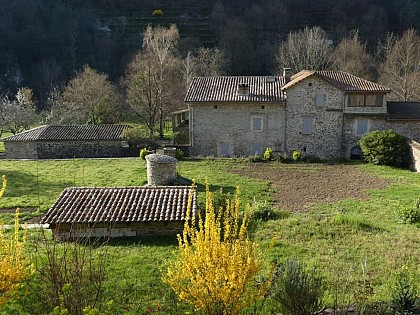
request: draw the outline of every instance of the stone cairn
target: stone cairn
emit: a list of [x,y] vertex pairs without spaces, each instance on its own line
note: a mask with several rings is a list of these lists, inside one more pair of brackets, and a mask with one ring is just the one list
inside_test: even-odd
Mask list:
[[148,185],[151,186],[167,185],[170,184],[176,180],[176,164],[177,160],[174,158],[166,155],[158,154],[150,154],[146,156]]

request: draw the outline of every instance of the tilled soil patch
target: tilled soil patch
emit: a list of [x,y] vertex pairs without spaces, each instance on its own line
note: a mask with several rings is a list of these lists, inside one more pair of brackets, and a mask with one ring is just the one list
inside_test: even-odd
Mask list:
[[314,203],[329,202],[333,202],[345,199],[358,199],[360,200],[368,198],[367,190],[374,189],[381,189],[386,187],[390,184],[386,179],[380,178],[364,171],[354,165],[338,164],[334,165],[322,164],[288,164],[266,163],[253,163],[247,165],[243,168],[233,171],[235,174],[258,179],[268,180],[275,191],[274,196],[276,204],[279,208],[295,211],[303,211],[308,210],[309,204]]

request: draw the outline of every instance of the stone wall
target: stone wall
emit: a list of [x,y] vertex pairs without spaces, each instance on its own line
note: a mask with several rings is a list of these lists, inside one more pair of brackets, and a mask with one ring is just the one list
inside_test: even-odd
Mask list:
[[6,141],[4,142],[5,150],[5,157],[9,159],[36,159],[38,158],[37,151],[37,144],[34,142],[24,142]]
[[411,157],[412,163],[411,167],[413,171],[418,172],[420,172],[420,143],[419,143],[415,141],[411,141],[410,143],[411,153]]
[[[341,154],[343,123],[344,92],[316,77],[311,77],[292,87],[287,90],[286,123],[287,127],[286,150],[290,156],[293,150],[300,149],[304,155],[315,155],[322,158],[330,158],[340,156]],[[303,131],[303,122],[306,117],[312,117],[312,134],[305,134]],[[325,101],[323,106],[316,105],[316,98],[317,94],[325,95]]]
[[7,158],[16,159],[50,159],[73,158],[93,158],[120,157],[122,154],[122,146],[121,141],[116,140],[114,141],[19,141],[15,142],[7,141],[5,143],[5,152]]
[[177,160],[172,157],[160,154],[150,154],[146,156],[147,170],[148,185],[164,185],[171,184],[176,178],[176,164]]
[[109,237],[113,238],[117,237],[144,236],[175,235],[182,232],[184,224],[185,223],[180,221],[178,222],[142,222],[120,223],[116,223],[111,226],[104,224],[96,224],[92,226],[85,224],[61,224],[57,226],[51,227],[53,235],[53,237],[59,240],[67,240],[77,238],[83,238],[90,237],[94,238],[101,237],[105,238]]
[[[258,148],[263,152],[267,147],[271,147],[275,151],[281,152],[284,151],[285,139],[285,108],[283,103],[270,103],[266,102],[258,103],[235,103],[198,103],[190,105],[190,123],[191,155],[218,156],[248,156],[254,154]],[[258,131],[252,131],[252,118],[262,118],[262,130]]]

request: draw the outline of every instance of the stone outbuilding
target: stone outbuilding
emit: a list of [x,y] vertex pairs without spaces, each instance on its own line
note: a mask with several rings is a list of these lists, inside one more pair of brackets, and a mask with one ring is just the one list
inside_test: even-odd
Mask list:
[[5,148],[5,157],[12,159],[50,159],[73,158],[90,158],[119,157],[127,155],[125,142],[123,141],[122,134],[124,130],[131,127],[128,125],[47,125],[35,128],[11,136],[3,139]]
[[48,224],[53,233],[53,237],[57,239],[73,239],[85,237],[112,237],[158,235],[175,235],[182,232],[187,213],[189,198],[191,202],[190,216],[195,216],[197,208],[196,190],[188,186],[144,186],[142,187],[107,188],[96,188],[76,187],[66,188],[40,221],[41,224]]

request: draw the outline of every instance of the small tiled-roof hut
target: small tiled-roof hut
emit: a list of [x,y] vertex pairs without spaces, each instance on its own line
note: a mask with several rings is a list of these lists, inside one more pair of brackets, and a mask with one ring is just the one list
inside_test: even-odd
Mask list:
[[18,159],[46,159],[69,158],[88,158],[111,157],[119,157],[123,155],[123,142],[122,133],[126,129],[131,127],[127,125],[46,125],[40,127],[34,128],[12,136],[3,139],[5,147],[5,153],[7,158]]
[[106,237],[177,234],[182,231],[186,217],[188,202],[191,194],[191,217],[196,214],[196,191],[187,186],[144,186],[142,187],[108,188],[94,188],[78,187],[66,188],[40,221],[41,224],[48,224],[56,239],[67,239],[85,237]]

